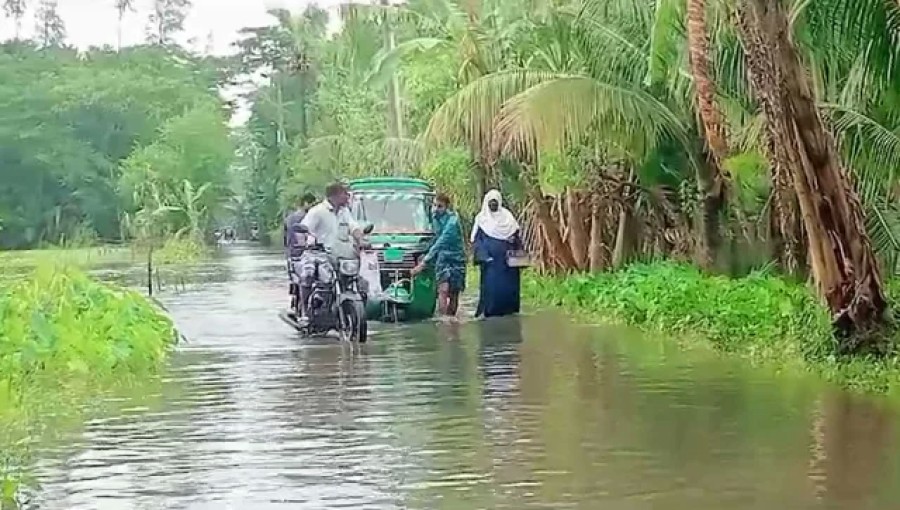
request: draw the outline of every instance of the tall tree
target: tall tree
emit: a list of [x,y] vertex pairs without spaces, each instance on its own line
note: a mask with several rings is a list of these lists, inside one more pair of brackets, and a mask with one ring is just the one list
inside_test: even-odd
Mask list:
[[[123,184],[133,181],[122,179],[124,161],[138,153],[154,157],[132,160],[153,162],[161,175],[153,180],[166,201],[178,205],[179,200],[169,198],[183,195],[183,180],[190,181],[195,190],[212,181],[205,196],[207,206],[219,201],[227,191],[222,183],[230,165],[222,154],[228,154],[227,127],[215,87],[220,77],[214,63],[162,48],[144,46],[119,54],[104,50],[91,50],[81,59],[75,51],[51,49],[40,51],[23,48],[16,52],[0,52],[0,75],[5,77],[0,92],[0,184],[0,218],[4,219],[0,236],[0,249],[23,247],[97,237],[104,240],[120,238],[127,221],[145,203],[135,203],[133,193],[124,191]],[[175,230],[187,226],[189,218],[174,213],[163,220]],[[179,143],[159,143],[161,136]],[[141,149],[154,146],[150,154]]]
[[712,268],[720,242],[719,217],[724,201],[725,178],[722,166],[728,151],[724,119],[715,100],[716,86],[710,71],[710,43],[707,30],[706,13],[706,0],[688,0],[687,9],[687,39],[697,104],[697,110],[707,146],[707,160],[697,165],[697,181],[700,192],[701,211],[698,217],[699,228],[698,261],[701,266],[707,269]]
[[149,24],[147,32],[149,42],[158,45],[165,45],[172,44],[174,36],[178,33],[183,30],[186,17],[192,4],[191,0],[154,0],[153,5],[153,9],[149,18]]
[[36,21],[36,39],[42,47],[61,47],[65,39],[66,33],[65,24],[58,12],[58,0],[41,0],[35,17]]
[[[390,129],[389,134],[395,138],[404,138],[405,134],[403,116],[403,108],[400,95],[400,86],[398,77],[396,72],[392,72],[387,86],[388,100],[388,125]],[[382,21],[384,33],[384,50],[387,52],[395,51],[396,45],[396,36],[392,25],[393,21],[387,10],[390,6],[389,0],[381,0],[381,4],[386,11]]]
[[124,17],[127,12],[135,12],[134,1],[136,0],[115,0],[115,5],[118,15],[117,38],[117,48],[121,50],[122,44],[122,34]]
[[[738,9],[740,35],[747,55],[748,70],[756,97],[764,111],[772,150],[769,156],[774,166],[787,169],[796,193],[809,243],[809,257],[813,276],[820,294],[832,313],[835,326],[845,333],[866,333],[883,321],[887,305],[877,260],[865,227],[865,219],[858,195],[842,163],[832,138],[816,106],[816,95],[807,70],[791,37],[789,8],[780,0],[742,0]],[[850,342],[844,347],[857,349],[858,343]]]
[[3,7],[4,12],[8,17],[13,19],[15,26],[15,39],[19,39],[21,27],[21,21],[24,16],[27,9],[26,0],[4,0]]

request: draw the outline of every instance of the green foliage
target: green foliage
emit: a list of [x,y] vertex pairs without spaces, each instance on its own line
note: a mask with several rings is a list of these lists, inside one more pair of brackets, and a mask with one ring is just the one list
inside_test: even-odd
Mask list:
[[173,325],[167,317],[137,293],[98,283],[76,270],[59,267],[40,267],[30,278],[7,287],[0,294],[0,322],[2,329],[0,348],[0,370],[6,387],[21,388],[29,386],[35,377],[50,374],[59,379],[71,377],[96,377],[118,371],[125,373],[157,368],[175,339]]
[[445,149],[432,157],[422,169],[421,173],[422,177],[434,183],[436,187],[452,197],[456,208],[465,218],[472,218],[480,209],[482,201],[471,192],[477,185],[475,181],[475,174],[472,170],[472,163],[468,154],[460,150]]
[[225,171],[230,164],[233,152],[224,119],[214,103],[200,104],[179,117],[172,118],[163,126],[159,139],[153,143],[135,151],[122,164],[123,170],[121,192],[132,199],[135,208],[139,210],[165,210],[168,214],[162,214],[153,221],[164,223],[157,226],[170,233],[185,228],[195,239],[202,239],[210,213],[230,192],[228,175]]
[[223,200],[231,156],[224,115],[215,89],[220,76],[215,62],[199,59],[174,48],[136,47],[117,53],[96,49],[79,56],[74,50],[50,48],[38,51],[28,43],[8,43],[0,47],[0,72],[6,77],[0,87],[0,115],[5,120],[0,128],[0,214],[3,226],[0,236],[0,248],[22,248],[94,236],[105,241],[127,237],[121,226],[126,215],[136,213],[145,204],[135,204],[133,194],[121,192],[124,162],[129,159],[165,166],[154,170],[180,185],[188,179],[196,189],[209,182],[217,187],[207,198],[209,203]]
[[179,237],[167,238],[160,249],[154,252],[153,259],[154,265],[177,265],[194,263],[203,260],[207,257],[209,250],[206,245],[192,237],[181,238]]
[[46,264],[36,269],[31,276],[0,288],[0,439],[0,491],[0,503],[10,502],[24,477],[32,439],[54,429],[48,422],[76,412],[87,400],[87,396],[154,373],[161,365],[177,339],[172,322],[156,307],[134,292],[98,283],[77,270],[63,266]]
[[523,282],[523,296],[536,304],[556,306],[575,314],[633,325],[709,345],[720,351],[743,357],[754,363],[810,371],[838,384],[857,390],[878,393],[900,393],[900,356],[848,358],[838,355],[827,312],[806,288],[761,271],[739,279],[706,275],[695,268],[671,262],[631,265],[622,271],[588,275],[572,275],[557,278],[528,275]]

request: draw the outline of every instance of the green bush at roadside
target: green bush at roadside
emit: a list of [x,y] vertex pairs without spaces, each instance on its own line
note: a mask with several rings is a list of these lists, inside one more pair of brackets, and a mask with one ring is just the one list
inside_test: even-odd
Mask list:
[[30,446],[53,425],[47,423],[71,411],[75,414],[92,395],[153,373],[161,366],[177,337],[172,322],[153,304],[134,292],[99,283],[72,267],[42,265],[28,277],[11,282],[0,290],[0,430],[0,449],[3,453],[0,466],[0,501],[8,500],[16,493],[24,473]]
[[695,268],[672,262],[632,265],[620,271],[596,274],[580,274],[563,277],[544,277],[529,272],[523,279],[523,298],[537,305],[552,305],[589,318],[634,325],[644,329],[669,333],[683,341],[708,344],[721,351],[738,355],[756,363],[809,370],[850,389],[875,393],[900,393],[900,357],[894,355],[878,358],[868,356],[846,357],[837,355],[837,343],[832,334],[828,313],[805,287],[775,276],[759,273],[742,278],[705,275]]

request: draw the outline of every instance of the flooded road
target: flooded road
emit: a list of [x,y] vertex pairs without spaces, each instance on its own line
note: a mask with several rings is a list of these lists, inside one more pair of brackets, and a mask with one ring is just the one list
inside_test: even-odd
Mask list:
[[628,329],[577,326],[557,314],[543,313],[518,318],[453,325],[428,323],[395,327],[377,324],[369,345],[357,353],[331,340],[303,341],[276,317],[286,298],[284,268],[278,255],[234,245],[228,257],[204,269],[213,282],[201,288],[160,296],[189,342],[179,347],[160,383],[149,385],[138,398],[116,402],[116,411],[95,418],[65,442],[42,453],[36,474],[42,485],[32,504],[43,509],[437,509],[613,509],[617,510],[784,509],[900,509],[900,458],[895,414],[874,403],[794,379],[784,379],[701,353],[683,354],[670,344],[642,338]]

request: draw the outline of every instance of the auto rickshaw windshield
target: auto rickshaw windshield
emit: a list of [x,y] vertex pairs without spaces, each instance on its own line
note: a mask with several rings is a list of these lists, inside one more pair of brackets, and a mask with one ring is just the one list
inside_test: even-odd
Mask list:
[[375,233],[430,233],[432,228],[430,213],[425,195],[401,195],[397,194],[379,195],[369,195],[363,194],[355,196],[352,206],[355,218],[359,221],[364,221],[373,223]]

